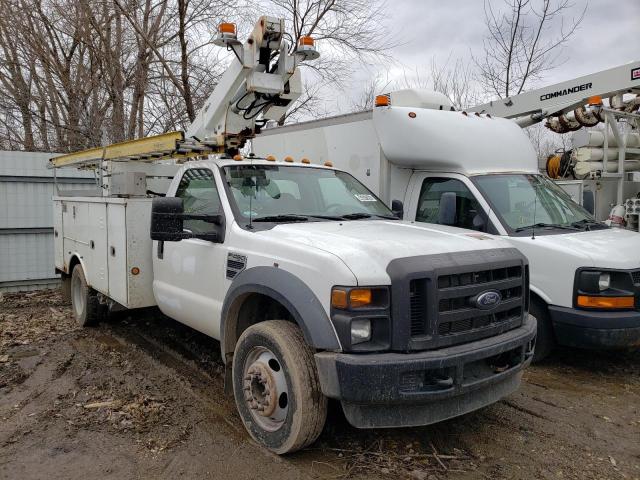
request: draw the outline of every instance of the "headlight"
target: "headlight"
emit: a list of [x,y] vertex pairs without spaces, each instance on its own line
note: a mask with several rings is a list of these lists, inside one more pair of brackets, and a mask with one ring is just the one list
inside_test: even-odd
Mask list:
[[600,291],[604,291],[610,288],[611,282],[611,275],[608,273],[601,273],[599,277],[598,283],[599,289]]
[[353,345],[371,340],[371,321],[368,319],[354,319],[351,323],[351,344]]

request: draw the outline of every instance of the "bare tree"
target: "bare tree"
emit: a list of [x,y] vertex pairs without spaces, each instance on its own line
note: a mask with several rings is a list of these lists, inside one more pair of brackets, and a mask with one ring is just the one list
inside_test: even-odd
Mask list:
[[478,70],[478,77],[486,94],[506,97],[523,92],[532,81],[539,79],[546,73],[560,65],[564,60],[561,55],[562,46],[566,44],[576,31],[583,19],[586,11],[586,6],[577,17],[565,24],[565,17],[574,6],[569,0],[504,0],[504,10],[497,10],[491,0],[485,0],[485,19],[487,34],[484,40],[482,54],[474,60]]

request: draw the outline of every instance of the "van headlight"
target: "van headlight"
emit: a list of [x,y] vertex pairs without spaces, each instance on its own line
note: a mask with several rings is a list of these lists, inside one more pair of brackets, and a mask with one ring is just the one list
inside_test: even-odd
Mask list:
[[610,273],[600,273],[598,281],[599,290],[604,291],[610,288],[611,282],[611,277]]

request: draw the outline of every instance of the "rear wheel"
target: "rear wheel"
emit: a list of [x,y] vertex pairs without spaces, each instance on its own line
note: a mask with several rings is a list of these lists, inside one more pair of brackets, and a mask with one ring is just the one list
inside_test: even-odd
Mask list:
[[555,347],[555,339],[550,319],[546,305],[545,305],[538,301],[532,299],[530,307],[530,314],[537,319],[537,328],[536,343],[532,363],[539,363],[550,355]]
[[284,320],[271,320],[254,325],[245,330],[236,344],[233,361],[233,383],[236,405],[246,428],[254,440],[277,454],[282,454],[302,449],[315,441],[323,429],[327,412],[327,400],[321,391],[312,349],[306,343],[298,326]]
[[73,313],[77,323],[83,327],[95,325],[99,322],[101,309],[97,294],[97,292],[88,286],[81,264],[79,264],[74,267],[71,277],[71,300]]

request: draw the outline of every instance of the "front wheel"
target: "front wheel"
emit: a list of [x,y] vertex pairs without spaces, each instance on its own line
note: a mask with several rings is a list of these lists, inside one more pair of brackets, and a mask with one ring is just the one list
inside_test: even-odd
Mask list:
[[555,347],[555,338],[549,314],[546,306],[537,301],[531,301],[530,310],[530,314],[536,318],[537,324],[536,344],[532,361],[534,364],[540,362],[549,356]]
[[236,345],[232,367],[234,394],[237,407],[246,429],[254,440],[277,454],[284,454],[304,448],[314,442],[322,431],[327,416],[327,400],[321,391],[312,349],[306,343],[298,326],[284,320],[270,320],[253,325],[243,332]]

